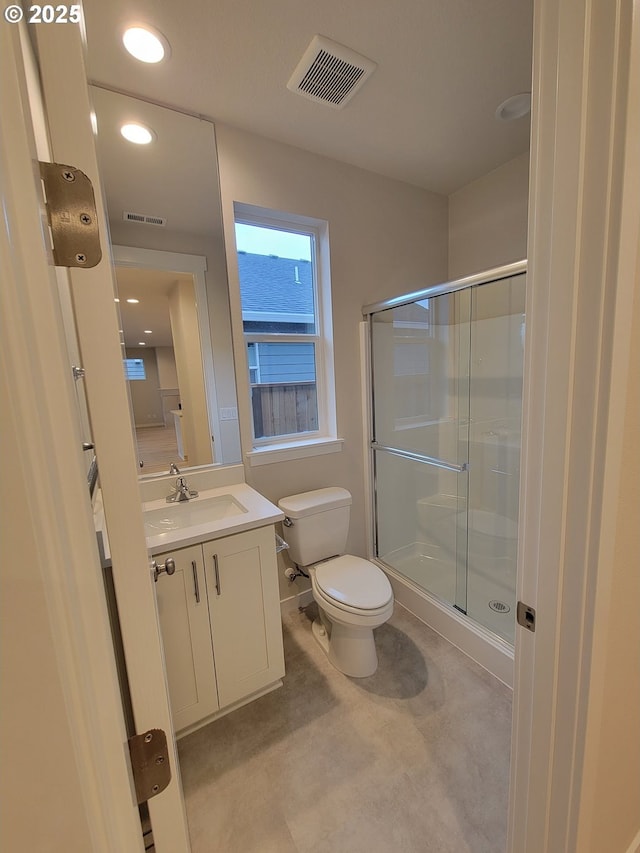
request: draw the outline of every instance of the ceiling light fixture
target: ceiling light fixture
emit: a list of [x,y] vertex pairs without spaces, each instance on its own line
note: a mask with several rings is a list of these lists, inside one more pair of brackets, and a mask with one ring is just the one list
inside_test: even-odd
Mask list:
[[122,136],[127,140],[135,144],[142,145],[149,144],[155,138],[155,134],[150,128],[138,123],[127,123],[122,126],[120,131]]
[[496,118],[505,121],[511,121],[522,117],[528,114],[531,109],[531,93],[520,93],[507,99],[498,106],[495,114]]
[[152,330],[144,330],[144,333],[147,334],[152,334]]
[[141,346],[146,346],[146,342],[138,342],[138,345]]
[[136,298],[128,298],[126,301],[131,304],[138,304],[139,302],[140,301]]
[[146,25],[137,25],[126,28],[122,38],[125,48],[132,56],[140,61],[150,64],[158,63],[169,56],[170,50],[168,42],[160,32]]

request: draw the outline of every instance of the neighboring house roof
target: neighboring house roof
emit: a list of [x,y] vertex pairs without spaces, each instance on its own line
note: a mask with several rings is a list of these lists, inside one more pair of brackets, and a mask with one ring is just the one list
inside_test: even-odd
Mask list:
[[277,257],[272,255],[260,255],[239,251],[238,262],[243,315],[265,314],[274,315],[314,315],[313,301],[312,268],[310,261]]

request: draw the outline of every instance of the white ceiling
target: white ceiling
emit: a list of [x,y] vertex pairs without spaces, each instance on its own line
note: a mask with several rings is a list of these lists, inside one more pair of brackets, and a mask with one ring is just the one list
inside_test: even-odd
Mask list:
[[[447,195],[528,149],[529,118],[507,123],[495,119],[495,108],[510,95],[531,90],[532,0],[181,0],[85,0],[89,79],[169,105],[177,107]],[[342,111],[303,99],[285,86],[314,34],[322,34],[376,61],[378,69]],[[165,35],[171,46],[170,58],[155,66],[141,64],[127,54],[120,41],[124,27],[134,22],[151,24]]]

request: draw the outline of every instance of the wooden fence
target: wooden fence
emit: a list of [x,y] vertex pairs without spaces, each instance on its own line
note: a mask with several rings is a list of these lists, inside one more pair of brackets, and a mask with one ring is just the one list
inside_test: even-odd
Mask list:
[[255,439],[318,430],[318,415],[316,386],[315,382],[302,382],[293,384],[260,384],[251,386]]

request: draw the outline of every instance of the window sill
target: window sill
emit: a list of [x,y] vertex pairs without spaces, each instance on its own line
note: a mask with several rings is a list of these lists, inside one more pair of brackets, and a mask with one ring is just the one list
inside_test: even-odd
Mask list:
[[341,451],[344,440],[337,438],[322,438],[301,442],[294,442],[257,448],[245,454],[250,467],[257,466],[321,455]]

